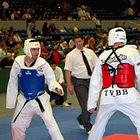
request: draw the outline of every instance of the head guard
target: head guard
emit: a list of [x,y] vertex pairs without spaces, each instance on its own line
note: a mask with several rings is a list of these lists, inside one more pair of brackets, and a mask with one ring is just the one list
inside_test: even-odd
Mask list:
[[125,30],[123,28],[119,27],[112,29],[109,31],[108,38],[108,44],[109,46],[113,46],[116,42],[121,42],[125,45],[127,43],[126,34]]
[[31,58],[32,58],[32,55],[30,49],[33,48],[39,48],[39,52],[38,56],[39,58],[41,50],[39,41],[36,40],[32,38],[30,39],[28,39],[24,41],[24,50],[25,54]]

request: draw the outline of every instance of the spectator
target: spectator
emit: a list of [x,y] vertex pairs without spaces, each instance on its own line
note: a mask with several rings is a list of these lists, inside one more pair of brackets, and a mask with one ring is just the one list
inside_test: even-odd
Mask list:
[[89,12],[88,7],[86,7],[85,12],[86,21],[87,20],[91,20],[90,10]]
[[[30,13],[30,8],[27,9],[24,9],[24,14],[22,15],[22,19],[25,20],[28,22],[28,19],[31,19],[32,17]],[[28,23],[27,24],[28,24]]]
[[9,9],[9,5],[8,0],[4,0],[2,3],[3,13],[3,18],[5,19],[9,19],[9,12],[8,14]]
[[78,17],[79,15],[80,20],[86,20],[86,15],[85,6],[81,6],[81,7],[78,12]]
[[135,13],[134,9],[133,9],[130,7],[128,8],[124,11],[124,17],[127,19],[134,19],[135,17]]
[[49,26],[49,33],[53,33],[56,32],[56,27],[54,23],[51,23]]
[[13,36],[13,41],[16,43],[22,43],[22,40],[19,34],[17,33],[16,32]]
[[49,62],[49,63],[53,70],[55,75],[56,80],[63,88],[64,92],[64,96],[59,96],[61,95],[56,94],[53,92],[48,91],[48,92],[50,95],[50,100],[53,101],[51,100],[55,99],[55,104],[58,105],[63,105],[67,107],[68,107],[72,104],[70,103],[68,103],[66,102],[67,98],[67,89],[66,84],[64,80],[64,77],[62,69],[58,66],[57,65],[55,61],[53,61]]
[[86,47],[94,51],[95,53],[95,39],[93,37],[89,37],[91,38],[88,40],[88,44],[84,47]]
[[27,20],[27,37],[30,38],[33,36],[32,32],[35,22],[32,18],[28,19]]
[[6,56],[7,52],[7,46],[3,43],[2,42],[0,49],[0,61]]
[[15,57],[19,55],[25,55],[22,44],[17,42],[16,42],[13,48],[12,49],[13,52]]
[[48,61],[54,61],[57,63],[55,64],[60,64],[60,60],[59,49],[59,44],[57,42],[53,42],[55,43],[52,43],[52,48],[49,53],[48,56]]
[[44,37],[48,37],[46,36],[50,35],[48,25],[47,21],[46,23],[45,21],[42,27],[42,34]]
[[62,18],[65,19],[67,19],[68,15],[69,17],[70,11],[70,6],[67,2],[63,2],[62,7],[61,5],[62,10],[61,15],[62,13]]
[[47,49],[45,45],[45,41],[43,40],[38,41],[40,42],[41,52],[42,53],[47,53]]
[[20,15],[19,12],[14,9],[11,15],[11,20],[19,20],[20,19]]
[[13,64],[14,60],[13,59],[12,53],[7,53],[7,55],[1,60],[0,65],[1,70],[2,69],[7,68],[11,68]]
[[73,39],[74,38],[70,39],[68,45],[71,51],[74,47],[74,43]]

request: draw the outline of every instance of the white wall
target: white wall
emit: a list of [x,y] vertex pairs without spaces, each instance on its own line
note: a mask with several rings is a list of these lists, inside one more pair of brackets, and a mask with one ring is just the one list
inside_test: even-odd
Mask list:
[[[80,28],[95,28],[95,25],[93,21],[47,21],[49,25],[52,22],[54,22],[56,26],[57,30],[58,29],[64,26],[67,28],[74,27],[72,26],[76,25]],[[0,28],[2,28],[4,30],[8,29],[11,26],[13,26],[15,30],[26,30],[26,22],[24,21],[0,21]],[[117,22],[122,23],[124,20],[102,20],[102,25],[103,29],[106,29],[114,27],[116,21],[119,21]],[[140,31],[140,20],[125,20],[126,24],[127,28],[128,26],[133,27],[137,27]],[[40,32],[41,30],[44,22],[47,22],[45,21],[36,21],[36,30],[37,28]]]

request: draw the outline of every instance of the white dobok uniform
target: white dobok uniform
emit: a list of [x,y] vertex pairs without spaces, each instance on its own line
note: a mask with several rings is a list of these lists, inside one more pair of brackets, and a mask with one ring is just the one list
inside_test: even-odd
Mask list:
[[106,125],[111,116],[117,111],[119,111],[123,113],[129,117],[137,129],[137,133],[140,140],[140,55],[135,45],[125,45],[125,46],[117,48],[118,49],[109,49],[104,51],[99,57],[99,61],[96,65],[93,73],[91,77],[89,92],[88,103],[88,110],[97,107],[97,103],[99,99],[99,95],[100,97],[100,103],[99,108],[95,122],[95,124],[91,131],[91,133],[89,136],[88,140],[102,140]]
[[55,92],[56,87],[63,90],[61,86],[56,82],[55,78],[54,73],[50,66],[45,60],[40,57],[39,56],[33,66],[29,67],[25,67],[24,60],[25,56],[24,55],[22,56],[18,56],[15,60],[10,73],[10,78],[8,83],[7,92],[6,103],[6,107],[11,109],[15,107],[17,97],[18,95],[18,100],[16,109],[13,117],[12,124],[12,134],[13,140],[24,140],[25,138],[25,134],[26,128],[28,128],[30,124],[32,117],[36,114],[40,116],[43,120],[47,128],[52,139],[53,140],[62,140],[64,139],[53,116],[52,109],[49,100],[50,96],[45,92],[45,82],[47,83],[50,91],[54,91]]

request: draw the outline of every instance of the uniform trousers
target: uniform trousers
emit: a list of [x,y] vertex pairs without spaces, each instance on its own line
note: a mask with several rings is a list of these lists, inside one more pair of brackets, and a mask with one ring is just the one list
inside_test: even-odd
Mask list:
[[137,99],[136,102],[132,103],[123,103],[109,104],[101,105],[99,108],[97,116],[95,121],[95,125],[93,126],[90,134],[88,138],[88,140],[102,140],[105,130],[105,128],[107,124],[108,121],[111,117],[116,111],[120,111],[121,112],[130,118],[130,119],[133,123],[136,128],[137,128],[137,132],[139,140],[140,140],[140,99]]
[[[32,100],[27,103],[22,110],[14,123],[12,120],[12,134],[13,140],[25,140],[25,132],[26,130],[29,126],[31,122],[32,118],[35,114],[39,115],[43,120],[50,135],[52,140],[64,140],[64,139],[61,133],[53,115],[52,110],[49,99],[47,97],[49,97],[49,95],[44,95],[44,94],[37,98],[39,98],[45,110],[44,112],[41,111],[39,106],[36,100]],[[23,106],[23,98],[18,101],[16,109],[14,114],[13,119],[13,121]]]

